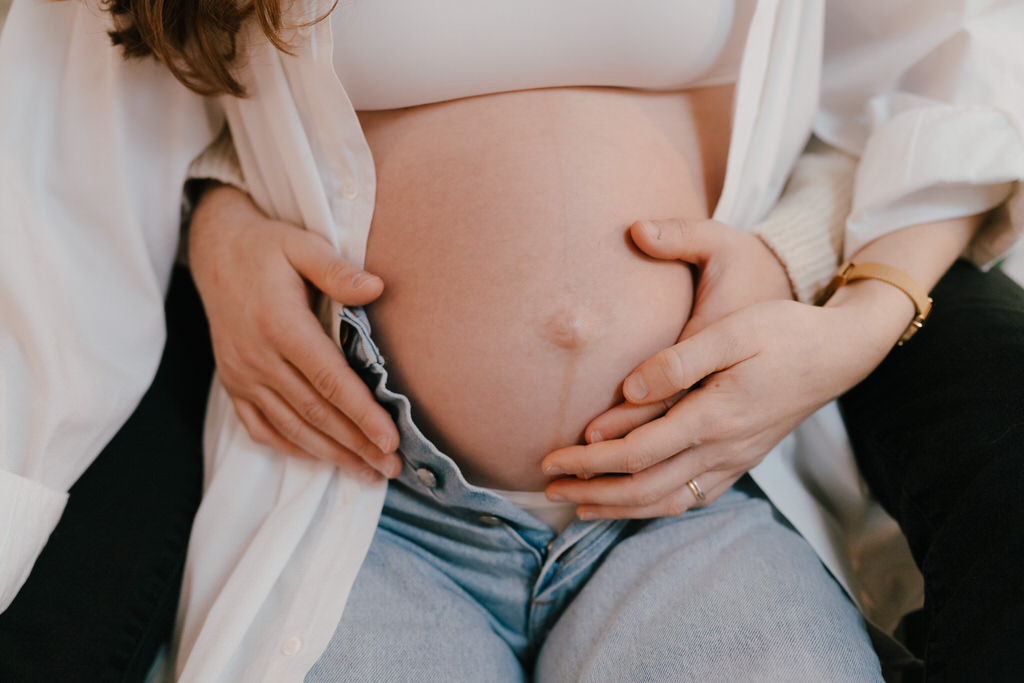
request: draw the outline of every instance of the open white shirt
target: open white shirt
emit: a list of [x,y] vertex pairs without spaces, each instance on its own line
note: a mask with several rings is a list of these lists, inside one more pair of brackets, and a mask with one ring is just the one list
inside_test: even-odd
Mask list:
[[[228,119],[250,191],[264,211],[326,235],[344,257],[361,264],[373,209],[375,180],[372,158],[347,95],[334,73],[329,21],[304,27],[293,37],[294,55],[279,53],[252,27],[252,51],[242,76],[251,97],[210,101],[190,94],[153,61],[123,62],[105,34],[110,17],[91,4],[15,0],[0,47],[0,609],[12,600],[63,509],[67,489],[125,420],[153,378],[163,339],[162,297],[176,248],[180,189],[189,163]],[[726,180],[715,218],[748,229],[773,205],[810,131],[861,158],[846,249],[905,225],[1003,207],[970,249],[977,262],[988,261],[1014,240],[1024,224],[1019,180],[1024,177],[1024,67],[1018,39],[1024,26],[1024,4],[1010,0],[835,0],[826,4],[815,0],[758,0],[740,70]],[[361,484],[323,463],[291,458],[252,443],[219,386],[212,396],[206,440],[207,482],[190,549],[178,635],[178,668],[182,681],[300,681],[332,636],[380,513],[385,486]],[[836,409],[827,406],[774,451],[752,474],[872,620],[889,627],[917,599],[914,573],[894,525],[863,493]],[[290,11],[303,20],[323,14],[331,2],[296,0]]]

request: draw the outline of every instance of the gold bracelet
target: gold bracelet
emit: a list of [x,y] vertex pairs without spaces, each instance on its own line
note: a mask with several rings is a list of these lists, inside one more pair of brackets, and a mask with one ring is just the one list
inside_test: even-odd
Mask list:
[[933,301],[916,280],[902,270],[880,263],[861,263],[845,262],[839,269],[827,286],[818,301],[818,305],[824,305],[840,287],[854,280],[863,279],[876,279],[897,287],[911,299],[916,311],[915,317],[896,343],[901,346],[921,328],[930,312]]

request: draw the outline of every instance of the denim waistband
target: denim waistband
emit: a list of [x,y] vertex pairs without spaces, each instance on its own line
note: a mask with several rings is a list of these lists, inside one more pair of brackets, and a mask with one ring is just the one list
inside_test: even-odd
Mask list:
[[[373,392],[378,402],[388,410],[395,422],[400,435],[399,453],[405,463],[401,474],[390,483],[388,498],[393,502],[396,495],[411,495],[424,504],[445,507],[450,513],[489,527],[504,522],[512,523],[529,543],[539,549],[550,546],[557,535],[550,527],[494,491],[472,484],[466,480],[458,465],[427,438],[413,420],[410,398],[387,387],[388,373],[384,357],[372,337],[370,324],[364,309],[357,307],[346,307],[341,310],[341,345],[350,365]],[[617,527],[625,523],[621,520],[602,520],[586,522],[575,519],[561,534],[559,545],[574,543],[595,528]]]

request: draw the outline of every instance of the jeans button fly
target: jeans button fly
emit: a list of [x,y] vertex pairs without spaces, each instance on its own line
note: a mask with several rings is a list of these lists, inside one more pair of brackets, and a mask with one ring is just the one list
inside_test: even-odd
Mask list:
[[436,475],[429,469],[425,467],[422,467],[416,470],[416,474],[418,478],[426,487],[431,489],[436,488],[438,484]]

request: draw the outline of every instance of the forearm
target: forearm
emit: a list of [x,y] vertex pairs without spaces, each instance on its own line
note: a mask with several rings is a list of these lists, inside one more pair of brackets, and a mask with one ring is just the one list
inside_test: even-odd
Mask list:
[[243,230],[254,221],[267,221],[250,196],[237,187],[209,179],[195,182],[194,192],[196,200],[189,224],[188,255],[195,279],[201,293],[205,286],[213,284],[218,272],[217,256],[224,240],[230,240],[235,233]]
[[[909,296],[895,286],[876,280],[856,280],[839,289],[824,308],[781,300],[763,300],[735,310],[647,360],[623,381],[623,393],[630,405],[619,406],[594,420],[586,429],[589,445],[560,449],[544,459],[545,471],[573,475],[550,484],[548,494],[584,504],[581,514],[610,517],[630,517],[672,514],[706,500],[698,500],[687,482],[697,476],[710,501],[758,463],[788,433],[811,414],[867,377],[891,350],[916,315]],[[882,263],[905,272],[929,290],[964,248],[980,225],[980,217],[967,217],[895,230],[857,251],[857,261]],[[633,231],[639,247],[650,256],[691,261],[699,232],[684,223],[661,222],[658,232]],[[729,275],[728,281],[710,266],[725,245],[719,229],[703,250],[701,276],[717,283],[716,291],[729,290],[751,267],[717,269]],[[659,401],[670,401],[669,410],[660,405],[659,419],[639,422],[630,411],[639,406],[658,406]],[[601,478],[604,473],[630,473],[631,477]],[[758,282],[749,288],[763,295],[764,283]]]
[[[856,252],[850,260],[855,263],[876,262],[896,268],[911,276],[925,291],[930,291],[970,242],[983,222],[983,216],[975,215],[910,226],[887,234],[871,242]],[[837,291],[826,303],[826,307],[844,309],[863,322],[859,335],[864,343],[864,351],[879,361],[898,340],[916,314],[914,305],[908,295],[889,283],[871,279],[861,279],[849,283]]]

